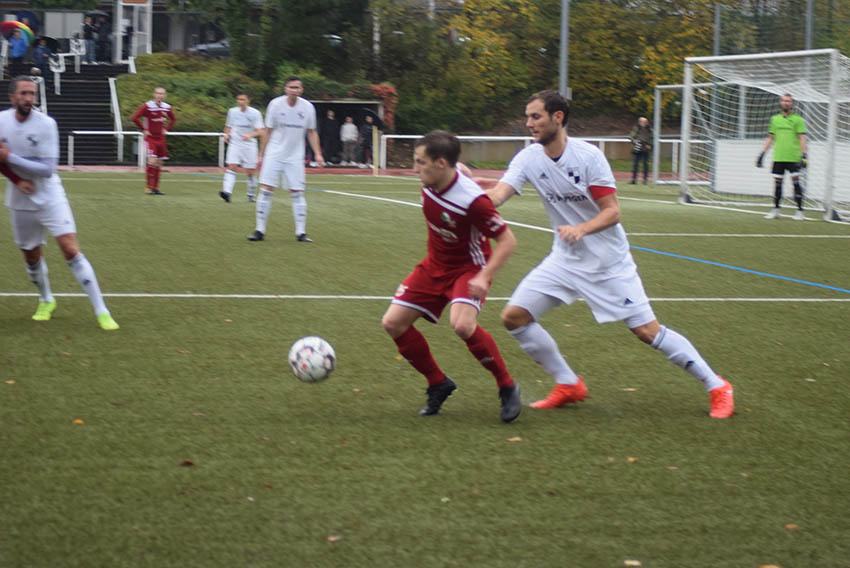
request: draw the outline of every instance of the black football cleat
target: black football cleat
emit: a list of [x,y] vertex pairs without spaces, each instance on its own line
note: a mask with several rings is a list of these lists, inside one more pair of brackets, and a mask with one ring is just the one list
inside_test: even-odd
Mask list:
[[258,230],[256,230],[246,238],[250,241],[263,241],[264,239],[264,233]]
[[426,406],[419,411],[419,415],[426,416],[435,415],[439,413],[441,407],[444,402],[452,393],[457,387],[455,383],[446,375],[444,382],[427,387],[426,393],[428,396]]
[[226,202],[229,203],[231,202],[231,195],[223,191],[220,191],[219,194],[222,199]]
[[302,233],[296,236],[296,240],[299,242],[311,243],[314,241],[308,237],[306,233]]
[[521,411],[522,406],[521,401],[519,384],[511,387],[506,386],[499,389],[499,397],[501,401],[501,417],[502,421],[507,423],[512,421],[518,417]]
[[151,195],[164,195],[164,193],[157,189],[152,189],[150,192]]

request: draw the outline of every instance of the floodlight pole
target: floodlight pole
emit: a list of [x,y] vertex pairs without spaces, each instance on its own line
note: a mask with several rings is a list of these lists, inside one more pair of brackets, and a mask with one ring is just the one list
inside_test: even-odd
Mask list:
[[568,54],[569,32],[569,0],[561,0],[561,15],[560,38],[559,71],[559,92],[569,100],[571,97],[571,92],[568,85]]
[[809,50],[813,49],[813,8],[814,0],[807,0],[806,23],[805,45],[805,49]]

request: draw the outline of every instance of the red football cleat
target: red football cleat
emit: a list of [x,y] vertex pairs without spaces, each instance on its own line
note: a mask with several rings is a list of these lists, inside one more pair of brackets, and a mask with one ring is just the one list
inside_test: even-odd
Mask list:
[[557,384],[546,398],[530,404],[531,407],[541,409],[557,408],[569,403],[574,403],[584,400],[588,395],[588,390],[581,376],[579,376],[579,382],[573,385]]

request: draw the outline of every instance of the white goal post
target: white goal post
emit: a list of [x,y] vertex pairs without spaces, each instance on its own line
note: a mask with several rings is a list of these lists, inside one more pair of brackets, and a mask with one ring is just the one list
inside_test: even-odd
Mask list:
[[[767,135],[770,116],[779,112],[779,97],[787,93],[795,99],[794,110],[806,120],[809,166],[802,174],[806,208],[823,212],[824,220],[841,220],[841,216],[850,216],[850,60],[835,49],[816,50],[740,55],[686,58],[681,103],[681,142],[679,156],[680,200],[684,202],[707,202],[727,205],[772,207],[773,183],[770,173],[772,154],[765,155],[764,169],[757,169],[756,162]],[[783,195],[792,198],[793,190],[786,180]]]

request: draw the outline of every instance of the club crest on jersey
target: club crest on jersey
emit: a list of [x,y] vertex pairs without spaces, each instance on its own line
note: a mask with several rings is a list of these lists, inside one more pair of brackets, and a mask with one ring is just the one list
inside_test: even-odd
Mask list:
[[456,226],[456,222],[453,221],[451,217],[447,212],[444,211],[440,213],[440,217],[443,222],[454,229]]
[[399,297],[403,296],[407,289],[408,288],[404,284],[400,284],[397,289],[394,295],[395,297]]
[[576,185],[580,184],[581,178],[580,174],[580,170],[576,168],[567,168],[567,174],[570,182]]

